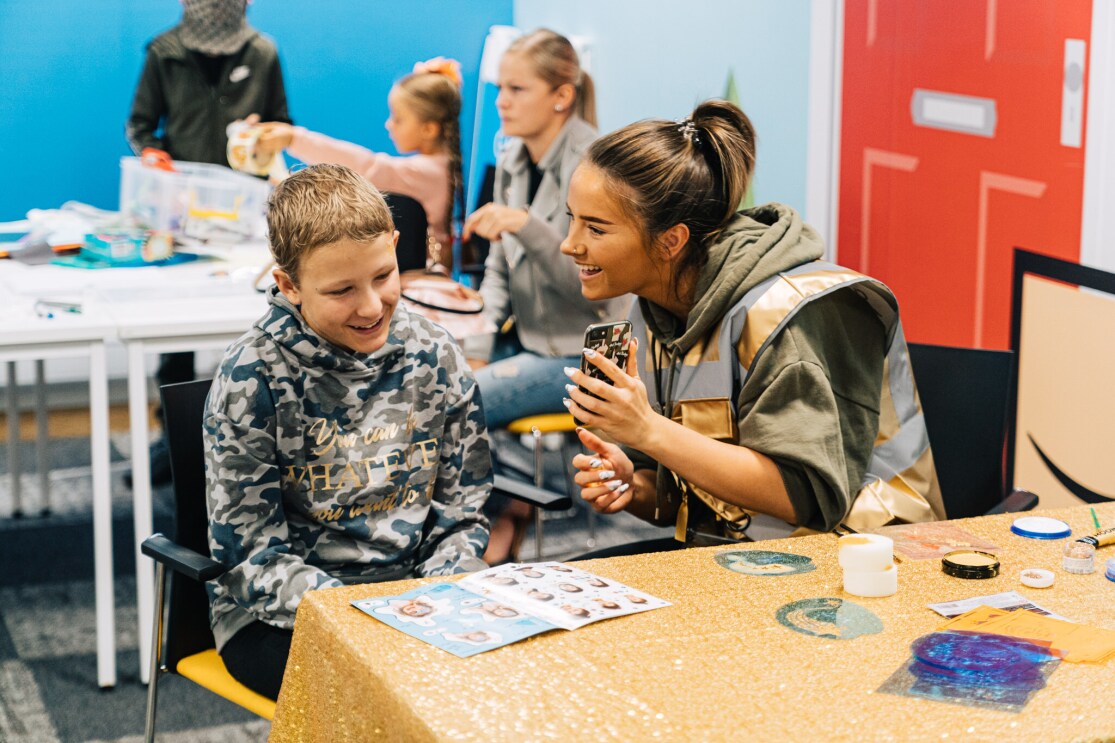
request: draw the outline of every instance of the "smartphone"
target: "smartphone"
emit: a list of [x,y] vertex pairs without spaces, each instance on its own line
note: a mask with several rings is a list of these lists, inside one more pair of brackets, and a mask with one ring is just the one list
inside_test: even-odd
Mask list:
[[[626,369],[632,327],[629,321],[624,320],[616,322],[602,323],[590,325],[586,330],[584,338],[584,348],[592,349],[610,359],[622,369]],[[613,382],[602,371],[582,356],[580,363],[580,369],[583,373],[611,384]],[[574,419],[578,425],[582,425],[581,421]]]

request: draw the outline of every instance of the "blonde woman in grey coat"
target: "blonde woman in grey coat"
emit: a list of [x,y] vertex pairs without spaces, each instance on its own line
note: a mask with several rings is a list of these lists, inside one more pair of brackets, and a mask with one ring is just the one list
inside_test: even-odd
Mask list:
[[[503,133],[515,138],[498,160],[493,202],[474,211],[464,223],[463,238],[474,234],[493,242],[480,289],[488,316],[501,331],[494,340],[466,348],[475,368],[489,428],[500,428],[518,417],[564,411],[563,367],[578,364],[585,328],[590,324],[625,316],[629,301],[626,297],[597,302],[584,299],[575,267],[559,254],[568,226],[566,199],[569,180],[581,157],[596,136],[594,92],[591,77],[581,69],[576,52],[566,37],[542,28],[517,39],[500,60],[497,105]],[[517,504],[492,503],[493,534],[485,559],[494,565],[516,553],[528,513]]]

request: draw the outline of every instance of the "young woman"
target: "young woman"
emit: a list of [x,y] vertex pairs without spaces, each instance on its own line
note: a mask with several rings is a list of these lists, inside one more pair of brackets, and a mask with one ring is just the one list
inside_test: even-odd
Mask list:
[[348,166],[361,174],[380,190],[411,197],[422,204],[437,246],[428,258],[431,264],[451,268],[453,237],[452,221],[455,204],[463,204],[463,184],[459,120],[461,105],[461,78],[458,62],[439,58],[416,64],[413,72],[398,80],[388,95],[389,116],[385,126],[396,148],[403,156],[374,152],[359,145],[335,139],[303,128],[275,122],[264,124],[256,147],[263,153],[285,150],[298,159],[311,164],[326,162]]
[[[518,417],[562,411],[563,390],[559,369],[576,361],[587,325],[623,315],[628,300],[612,298],[596,301],[582,297],[575,267],[560,257],[560,245],[568,224],[565,205],[569,179],[582,154],[595,137],[595,99],[591,78],[580,67],[576,52],[566,37],[542,28],[517,39],[503,56],[499,66],[497,106],[504,134],[515,138],[498,160],[493,201],[470,214],[463,227],[463,238],[476,234],[493,241],[480,289],[487,317],[504,330],[492,351],[491,342],[465,345],[475,367],[492,361],[476,372],[489,429],[501,428]],[[493,535],[486,559],[493,563],[506,559],[523,533],[526,512],[516,503],[493,524]],[[502,513],[504,504],[492,503],[491,513]]]
[[574,259],[585,298],[601,300],[631,292],[640,298],[632,314],[633,338],[626,371],[587,348],[583,354],[613,382],[591,379],[570,365],[567,408],[615,444],[585,429],[578,433],[593,454],[574,457],[583,497],[604,514],[627,510],[656,523],[676,525],[676,543],[704,544],[753,536],[787,535],[796,529],[829,530],[842,522],[855,529],[944,517],[931,454],[910,371],[895,298],[880,282],[819,260],[823,252],[820,237],[788,206],[772,204],[737,212],[755,167],[755,135],[747,116],[730,103],[710,100],[680,122],[649,120],[630,125],[595,142],[572,178],[569,195],[571,225],[561,251]]

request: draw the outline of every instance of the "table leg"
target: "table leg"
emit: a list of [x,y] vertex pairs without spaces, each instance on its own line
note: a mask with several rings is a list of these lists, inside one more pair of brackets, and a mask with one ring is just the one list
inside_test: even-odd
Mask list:
[[114,573],[113,565],[109,441],[108,436],[108,391],[106,351],[103,343],[91,345],[89,382],[91,429],[91,465],[93,488],[94,550],[96,614],[97,665],[98,685],[103,688],[116,686]]
[[42,516],[48,516],[51,510],[50,497],[49,431],[45,376],[45,361],[39,358],[35,363],[35,401],[37,430],[36,437],[36,451],[40,490],[40,512]]
[[16,361],[9,361],[7,365],[7,411],[8,433],[8,461],[11,484],[12,508],[12,517],[22,516],[21,491],[20,452],[20,426],[17,389],[18,382]]
[[143,343],[139,341],[128,342],[128,385],[133,493],[133,517],[135,544],[138,635],[141,683],[148,683],[149,667],[144,661],[150,657],[154,573],[152,560],[141,554],[140,544],[153,533],[152,501],[148,444],[148,415],[147,378]]

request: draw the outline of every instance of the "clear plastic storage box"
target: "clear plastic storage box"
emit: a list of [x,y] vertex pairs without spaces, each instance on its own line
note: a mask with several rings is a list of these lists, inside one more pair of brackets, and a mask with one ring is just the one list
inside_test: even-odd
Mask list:
[[194,238],[233,241],[265,237],[264,209],[270,188],[266,181],[236,172],[229,168],[210,164],[174,161],[175,173],[143,165],[138,157],[123,157],[121,163],[120,212],[145,228]]

